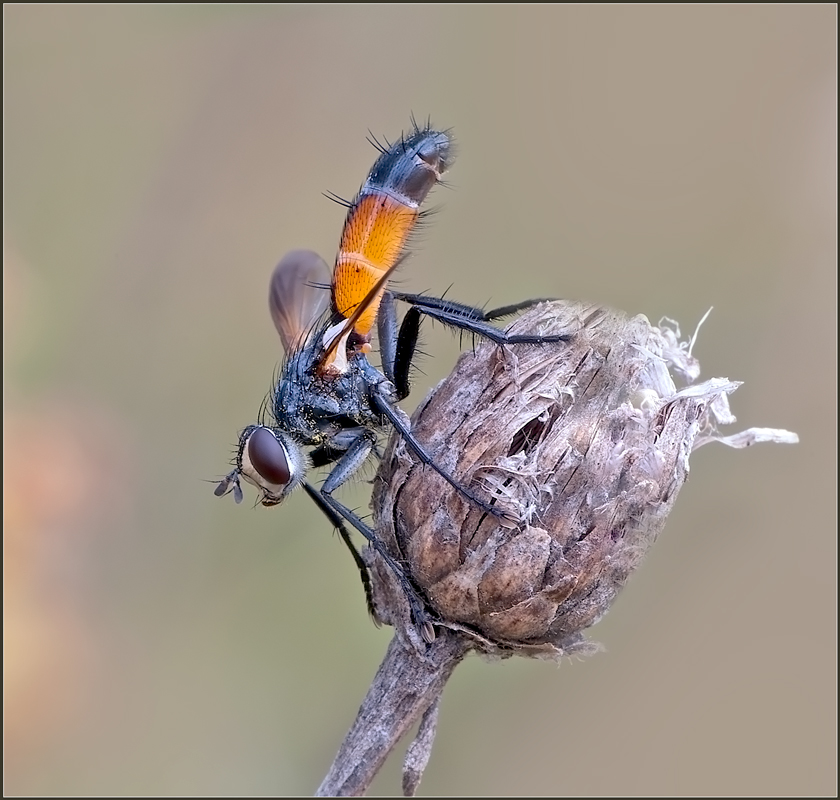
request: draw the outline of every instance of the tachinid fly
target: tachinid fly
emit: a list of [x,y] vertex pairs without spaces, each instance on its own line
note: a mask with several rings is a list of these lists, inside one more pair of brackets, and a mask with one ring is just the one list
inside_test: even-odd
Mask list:
[[[361,572],[369,609],[373,613],[369,575],[344,523],[348,522],[361,533],[391,568],[405,592],[415,623],[429,642],[435,635],[421,597],[400,565],[392,558],[371,527],[332,495],[374,453],[378,435],[393,427],[416,458],[455,487],[466,500],[501,518],[505,512],[460,483],[437,464],[412,433],[404,415],[395,405],[409,394],[409,373],[418,338],[421,316],[426,315],[446,325],[490,339],[500,345],[516,343],[538,344],[567,340],[567,335],[538,336],[508,335],[489,324],[491,320],[517,312],[540,301],[531,300],[489,311],[440,298],[394,291],[387,283],[403,259],[406,241],[417,222],[423,200],[452,164],[451,134],[414,124],[412,132],[383,148],[357,197],[350,203],[332,276],[324,260],[309,250],[292,251],[279,262],[270,280],[269,309],[286,353],[279,380],[266,401],[267,419],[242,431],[233,469],[215,488],[218,496],[232,492],[237,503],[242,500],[241,477],[258,489],[263,506],[277,505],[300,484],[343,537]],[[330,465],[331,471],[319,489],[306,480],[307,469]],[[368,362],[374,323],[377,329],[382,371]],[[395,303],[398,299],[409,306],[398,326]]]

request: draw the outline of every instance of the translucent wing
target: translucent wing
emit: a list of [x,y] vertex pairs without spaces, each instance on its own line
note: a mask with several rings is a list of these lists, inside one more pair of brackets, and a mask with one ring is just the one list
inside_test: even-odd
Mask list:
[[310,250],[294,250],[285,255],[276,267],[271,278],[269,290],[269,307],[273,321],[287,353],[298,347],[309,328],[329,307],[331,278],[328,266],[320,256]]

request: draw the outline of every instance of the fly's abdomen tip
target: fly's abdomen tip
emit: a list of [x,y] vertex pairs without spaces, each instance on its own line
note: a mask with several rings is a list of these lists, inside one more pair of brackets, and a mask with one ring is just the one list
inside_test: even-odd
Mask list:
[[[346,219],[333,276],[333,303],[337,311],[347,319],[366,299],[382,276],[397,263],[418,216],[420,205],[451,163],[451,140],[448,133],[419,128],[384,150],[374,165],[358,196],[351,206]],[[366,336],[375,322],[381,289],[354,323],[354,331]]]
[[362,195],[381,191],[417,208],[424,200],[429,192],[451,165],[451,141],[448,133],[429,130],[419,130],[395,143],[377,160],[362,190]]

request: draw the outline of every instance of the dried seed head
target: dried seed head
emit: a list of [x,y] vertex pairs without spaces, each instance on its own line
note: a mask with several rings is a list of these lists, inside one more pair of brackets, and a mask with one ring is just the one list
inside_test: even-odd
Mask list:
[[[691,449],[714,439],[739,447],[761,440],[796,441],[795,435],[782,431],[748,431],[728,439],[716,436],[716,424],[733,422],[726,396],[740,384],[719,378],[678,390],[670,372],[689,382],[699,375],[699,366],[673,324],[654,327],[645,319],[586,304],[559,302],[543,303],[521,316],[509,329],[510,333],[574,333],[570,343],[497,347],[488,343],[462,355],[452,373],[431,394],[412,417],[412,430],[440,466],[520,521],[516,526],[482,512],[430,468],[414,458],[401,438],[393,435],[379,469],[372,501],[379,533],[397,555],[444,625],[469,631],[485,651],[563,654],[586,648],[581,632],[600,619],[662,528],[688,472]],[[399,617],[378,592],[379,614],[389,622]]]

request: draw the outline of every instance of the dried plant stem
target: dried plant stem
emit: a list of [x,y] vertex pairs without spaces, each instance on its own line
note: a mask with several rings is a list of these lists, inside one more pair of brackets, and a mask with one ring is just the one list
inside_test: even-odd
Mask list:
[[[361,706],[357,716],[316,796],[360,796],[364,794],[396,743],[431,707],[432,713],[426,716],[409,754],[410,759],[419,765],[419,769],[408,768],[408,784],[404,788],[408,794],[413,794],[431,749],[436,717],[435,709],[446,682],[459,662],[464,658],[470,647],[468,640],[457,632],[443,630],[426,652],[421,652],[397,633],[392,639],[384,659]],[[411,774],[418,777],[412,782]]]

